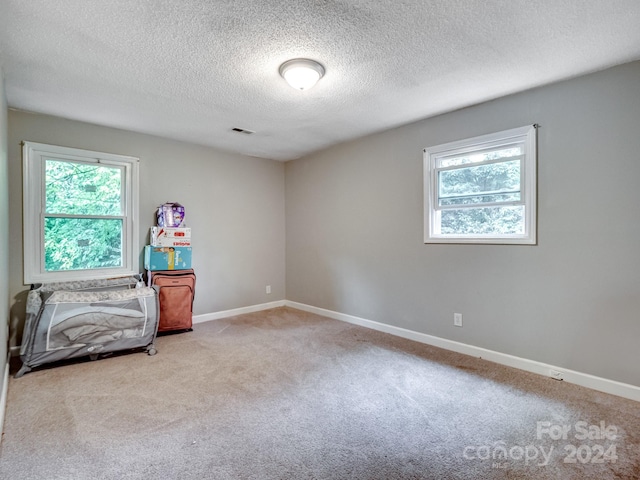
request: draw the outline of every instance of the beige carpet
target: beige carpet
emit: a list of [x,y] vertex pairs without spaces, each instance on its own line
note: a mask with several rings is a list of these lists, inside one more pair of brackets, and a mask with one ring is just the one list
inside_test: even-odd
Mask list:
[[195,325],[193,332],[159,338],[157,356],[136,353],[34,371],[19,379],[10,379],[4,438],[0,454],[0,479],[307,479],[623,479],[640,478],[640,407],[638,403],[288,308],[281,308]]

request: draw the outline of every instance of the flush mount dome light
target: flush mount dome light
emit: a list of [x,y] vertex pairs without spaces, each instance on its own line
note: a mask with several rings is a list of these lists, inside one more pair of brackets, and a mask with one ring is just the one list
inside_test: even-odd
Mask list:
[[301,90],[305,90],[313,87],[324,74],[325,70],[321,64],[315,61],[308,59],[292,59],[282,64],[279,69],[280,75],[294,88]]

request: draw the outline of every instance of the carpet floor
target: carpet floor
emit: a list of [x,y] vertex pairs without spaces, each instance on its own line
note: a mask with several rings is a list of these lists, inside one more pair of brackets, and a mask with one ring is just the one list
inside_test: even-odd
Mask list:
[[0,452],[0,478],[16,480],[47,479],[386,479],[640,479],[640,403],[628,400],[290,308],[279,308],[195,325],[193,332],[157,338],[158,355],[132,353],[36,370],[19,379],[10,378],[4,434]]

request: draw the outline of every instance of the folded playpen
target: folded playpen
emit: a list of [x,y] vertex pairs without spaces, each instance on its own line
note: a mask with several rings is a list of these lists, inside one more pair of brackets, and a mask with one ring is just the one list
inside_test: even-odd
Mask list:
[[154,342],[157,334],[159,313],[157,289],[144,286],[139,275],[105,280],[96,280],[76,282],[67,282],[33,285],[27,297],[26,318],[20,354],[23,366],[14,377],[20,377],[34,368],[47,363],[85,356],[95,360],[102,354],[116,351],[134,349],[145,349],[150,356],[156,353]]

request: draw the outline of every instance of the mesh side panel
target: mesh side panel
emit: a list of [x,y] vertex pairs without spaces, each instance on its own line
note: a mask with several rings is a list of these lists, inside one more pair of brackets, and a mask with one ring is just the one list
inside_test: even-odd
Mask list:
[[122,301],[109,301],[85,303],[80,302],[62,303],[51,303],[52,310],[47,333],[46,350],[75,347],[93,344],[102,344],[126,338],[134,338],[141,337],[144,333],[147,317],[139,298],[134,298]]

